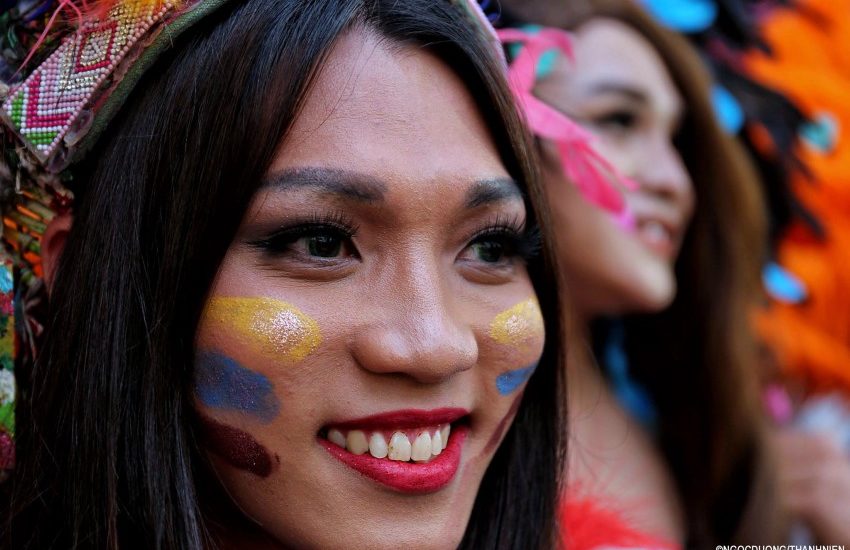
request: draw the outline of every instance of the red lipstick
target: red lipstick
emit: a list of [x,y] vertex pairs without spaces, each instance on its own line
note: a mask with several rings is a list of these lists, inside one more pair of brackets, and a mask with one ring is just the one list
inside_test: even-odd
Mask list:
[[[423,494],[437,491],[449,484],[459,469],[463,445],[468,432],[467,425],[452,425],[449,439],[446,446],[439,455],[434,456],[427,462],[422,463],[391,460],[387,458],[376,458],[367,452],[363,454],[355,454],[321,437],[317,440],[334,458],[366,477],[396,491],[413,494]],[[432,426],[450,424],[459,420],[469,413],[463,409],[451,408],[428,411],[422,410],[396,411],[332,424],[333,429],[390,432],[421,428]]]
[[412,409],[388,412],[357,419],[329,423],[328,425],[339,429],[379,430],[412,429],[427,426],[445,424],[450,424],[469,414],[467,410],[460,408],[442,408],[432,410]]

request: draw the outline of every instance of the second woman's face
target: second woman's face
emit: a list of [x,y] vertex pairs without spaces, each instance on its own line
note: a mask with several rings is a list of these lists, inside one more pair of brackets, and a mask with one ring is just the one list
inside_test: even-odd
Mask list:
[[543,146],[547,191],[558,228],[559,250],[566,276],[581,314],[586,317],[641,311],[655,311],[668,305],[676,293],[674,263],[694,209],[695,195],[689,175],[674,142],[683,114],[682,100],[660,56],[645,38],[627,25],[610,19],[595,19],[581,26],[574,35],[575,63],[560,59],[551,74],[537,85],[534,93],[584,126],[595,138],[594,147],[623,174],[639,183],[638,190],[625,192],[625,199],[636,220],[634,231],[628,231],[618,226],[610,215],[590,205],[564,177],[553,147]]
[[540,357],[544,341],[542,318],[521,253],[530,247],[525,230],[526,212],[519,188],[507,172],[472,99],[459,79],[439,60],[417,49],[383,42],[357,31],[337,43],[223,260],[198,330],[195,396],[204,441],[217,477],[242,512],[278,541],[300,547],[343,548],[450,548],[462,538],[482,476],[514,415],[525,384]]

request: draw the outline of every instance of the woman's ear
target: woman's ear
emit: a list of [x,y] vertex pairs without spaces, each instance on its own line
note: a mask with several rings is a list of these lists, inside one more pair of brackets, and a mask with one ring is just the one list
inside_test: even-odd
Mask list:
[[42,237],[41,246],[41,255],[44,274],[44,280],[49,294],[52,290],[53,284],[56,269],[66,242],[66,239],[73,223],[73,217],[70,211],[56,216],[48,223],[47,227]]

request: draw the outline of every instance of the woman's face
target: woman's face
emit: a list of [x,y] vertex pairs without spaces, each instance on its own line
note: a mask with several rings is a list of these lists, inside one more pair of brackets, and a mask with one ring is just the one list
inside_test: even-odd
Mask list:
[[580,313],[585,316],[659,310],[671,303],[676,291],[674,264],[694,208],[695,196],[690,178],[674,141],[683,113],[682,99],[656,50],[645,38],[630,27],[614,20],[599,18],[585,24],[574,33],[575,63],[560,58],[550,75],[537,84],[535,94],[554,107],[569,115],[592,133],[596,149],[625,175],[637,180],[639,189],[625,192],[625,200],[637,219],[633,233],[618,226],[609,214],[591,206],[563,176],[554,147],[544,144],[544,160],[548,198],[553,209],[559,237],[559,250],[568,282]]
[[245,217],[221,265],[197,333],[195,401],[208,454],[217,476],[238,507],[272,537],[286,544],[326,548],[446,548],[456,546],[463,535],[481,479],[515,413],[524,385],[543,351],[543,325],[533,288],[520,254],[529,247],[524,227],[527,213],[518,187],[508,174],[472,98],[460,80],[436,58],[417,49],[381,41],[366,32],[352,32],[336,45]]

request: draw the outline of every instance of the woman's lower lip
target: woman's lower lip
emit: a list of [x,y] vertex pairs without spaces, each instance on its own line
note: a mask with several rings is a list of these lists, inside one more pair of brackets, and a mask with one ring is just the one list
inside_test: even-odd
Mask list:
[[672,258],[675,252],[675,248],[672,242],[668,241],[663,242],[646,240],[647,239],[641,239],[642,244],[651,252],[665,259],[666,260]]
[[672,257],[675,253],[676,247],[673,241],[673,239],[668,236],[661,237],[661,236],[654,234],[648,234],[639,228],[636,234],[637,239],[651,252],[667,259]]
[[356,455],[320,437],[318,441],[333,457],[362,475],[396,491],[413,494],[421,494],[434,492],[446,486],[455,476],[459,468],[462,448],[469,429],[465,426],[453,427],[447,447],[437,456],[427,463],[403,462],[376,458],[368,454]]

